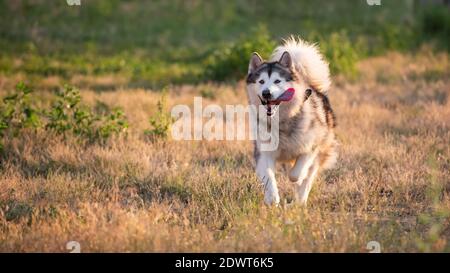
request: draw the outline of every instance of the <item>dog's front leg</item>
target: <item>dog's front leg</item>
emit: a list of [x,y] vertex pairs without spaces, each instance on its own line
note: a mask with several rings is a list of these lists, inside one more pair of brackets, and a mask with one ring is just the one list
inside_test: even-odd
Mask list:
[[261,153],[257,161],[256,168],[256,172],[264,187],[264,193],[265,195],[264,200],[267,205],[273,204],[278,205],[280,201],[279,193],[278,192],[277,183],[275,177],[275,159],[272,153],[265,152],[261,152]]

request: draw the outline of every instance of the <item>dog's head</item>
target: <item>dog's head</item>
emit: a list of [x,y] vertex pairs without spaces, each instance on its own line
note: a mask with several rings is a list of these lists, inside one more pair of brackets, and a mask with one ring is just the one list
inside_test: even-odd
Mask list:
[[279,100],[286,91],[296,87],[296,81],[298,77],[290,55],[288,52],[284,52],[278,61],[270,62],[266,62],[261,58],[259,54],[254,52],[250,60],[247,78],[247,85],[250,98],[251,97],[258,97],[258,100],[254,100],[253,103],[263,104],[266,107],[267,115],[271,116],[273,113],[273,109],[277,107],[280,103]]

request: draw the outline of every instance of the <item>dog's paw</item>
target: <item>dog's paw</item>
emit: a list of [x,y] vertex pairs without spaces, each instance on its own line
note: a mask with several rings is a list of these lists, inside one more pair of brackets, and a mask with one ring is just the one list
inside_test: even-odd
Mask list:
[[280,202],[280,198],[278,193],[268,192],[265,193],[264,201],[266,205],[273,205],[278,206]]
[[299,176],[297,176],[291,173],[289,173],[289,180],[294,183],[298,183],[299,181]]

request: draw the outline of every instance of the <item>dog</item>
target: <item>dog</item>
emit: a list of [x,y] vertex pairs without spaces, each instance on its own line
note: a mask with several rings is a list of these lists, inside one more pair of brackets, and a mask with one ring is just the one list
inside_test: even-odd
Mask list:
[[[254,154],[256,165],[256,174],[264,186],[264,202],[269,205],[278,205],[280,201],[279,193],[275,176],[275,165],[277,161],[290,163],[289,180],[295,183],[295,201],[305,206],[315,178],[321,170],[332,168],[337,159],[337,151],[338,143],[335,136],[334,129],[336,125],[336,119],[328,98],[327,93],[331,84],[329,66],[316,46],[293,36],[291,36],[275,49],[268,61],[264,61],[258,53],[254,52],[250,60],[246,82],[249,104],[259,107],[263,106],[266,111],[267,117],[265,117],[263,126],[269,126],[274,115],[278,113],[278,135],[279,139],[277,148],[272,151],[261,150],[261,139],[257,137],[255,141]],[[291,99],[285,100],[279,100],[285,96],[286,90],[295,91]],[[263,119],[258,117],[257,122],[262,123]]]

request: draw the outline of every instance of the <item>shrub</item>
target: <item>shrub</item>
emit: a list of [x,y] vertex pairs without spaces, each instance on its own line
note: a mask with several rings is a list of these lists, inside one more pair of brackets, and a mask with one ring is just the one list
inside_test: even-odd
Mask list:
[[170,127],[173,122],[171,115],[167,110],[167,92],[168,91],[164,90],[161,99],[157,103],[157,110],[155,114],[151,118],[150,116],[149,122],[152,128],[145,131],[144,134],[150,136],[152,140],[159,138],[166,139],[168,136]]
[[345,31],[335,32],[325,38],[315,33],[310,35],[308,38],[309,42],[318,41],[321,51],[325,56],[330,65],[331,74],[342,74],[350,78],[356,78],[358,73],[356,66],[357,61],[361,59],[364,54],[365,48],[362,41],[354,42],[351,40]]
[[128,124],[122,110],[118,109],[114,109],[112,112],[103,105],[104,114],[98,114],[81,104],[81,97],[80,92],[76,89],[66,85],[62,90],[57,93],[57,99],[53,104],[50,110],[46,114],[48,121],[45,129],[50,129],[59,134],[65,135],[68,131],[75,135],[87,138],[89,141],[104,140],[108,138],[112,135],[124,131],[128,128]]
[[79,92],[71,87],[65,86],[63,90],[58,91],[56,95],[58,99],[53,104],[51,108],[47,113],[48,122],[45,128],[54,130],[57,134],[64,134],[68,131],[72,130],[75,134],[79,134],[88,129],[93,122],[93,117],[84,109],[79,106],[81,99]]
[[236,42],[227,44],[214,51],[205,61],[205,78],[209,80],[220,81],[234,79],[242,79],[245,74],[246,76],[249,61],[251,53],[256,51],[263,56],[268,56],[274,48],[276,44],[270,37],[269,33],[266,27],[261,25],[253,31],[253,35],[240,39]]
[[104,139],[108,138],[114,134],[118,134],[121,132],[125,131],[128,127],[128,123],[125,116],[124,111],[119,108],[115,108],[112,112],[105,116],[102,116],[100,120],[100,125],[98,128],[98,137],[102,139]]
[[129,126],[123,111],[118,108],[111,110],[106,104],[98,103],[101,113],[98,113],[81,104],[81,99],[80,92],[76,89],[70,86],[66,86],[56,94],[56,100],[49,110],[36,108],[32,102],[36,99],[31,96],[33,90],[22,82],[16,85],[14,93],[3,98],[3,102],[0,106],[0,150],[3,150],[3,139],[5,136],[10,137],[16,137],[22,129],[28,128],[49,130],[64,135],[70,133],[88,140],[89,142],[105,140],[111,136],[125,131]]
[[[16,137],[21,129],[26,128],[38,128],[41,124],[39,113],[39,110],[32,105],[32,99],[30,95],[33,89],[21,82],[16,85],[14,93],[3,98],[3,103],[0,107],[0,137],[2,138],[5,136]],[[0,150],[4,148],[0,140]]]
[[426,38],[433,37],[437,38],[441,45],[449,52],[450,36],[450,12],[445,7],[441,7],[430,7],[423,10],[421,17],[421,25],[423,33]]

